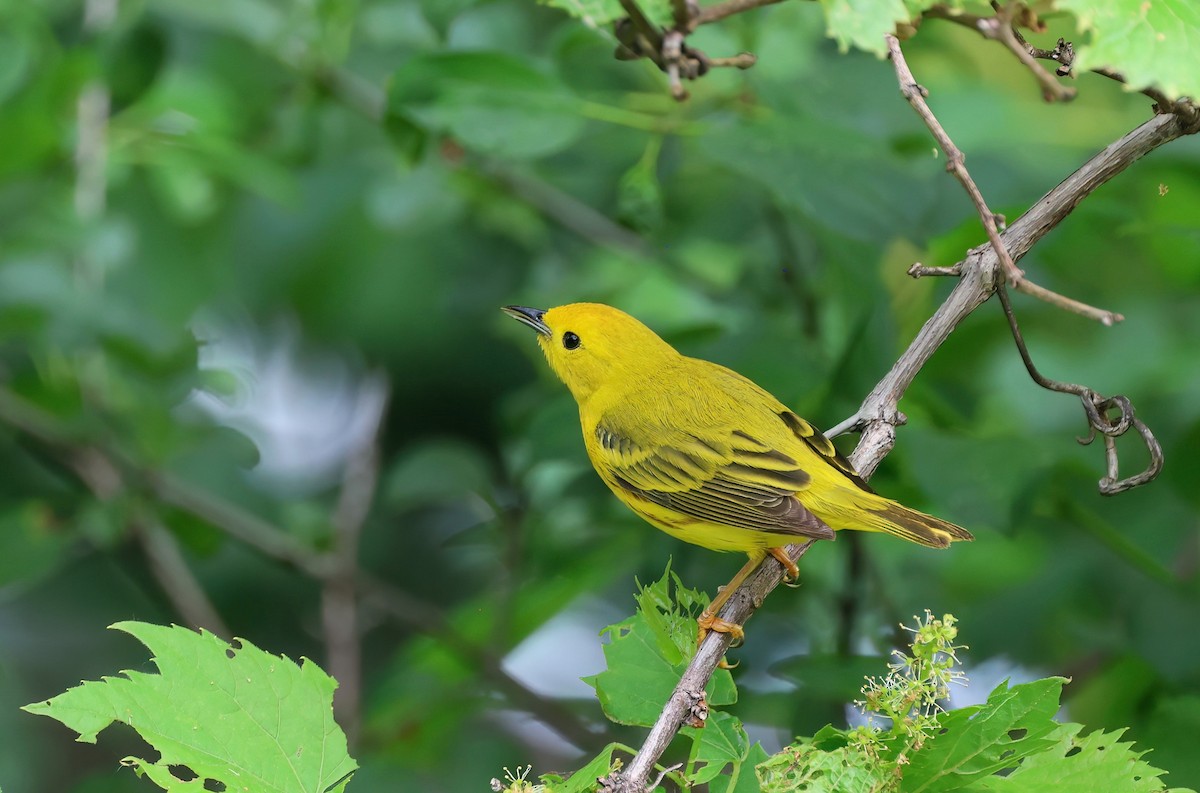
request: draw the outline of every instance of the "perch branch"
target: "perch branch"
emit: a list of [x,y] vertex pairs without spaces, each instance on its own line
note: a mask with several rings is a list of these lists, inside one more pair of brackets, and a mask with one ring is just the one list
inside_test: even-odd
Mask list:
[[[959,273],[958,283],[886,375],[867,396],[856,414],[829,432],[830,436],[854,429],[863,433],[849,461],[868,480],[894,445],[896,426],[905,422],[897,404],[916,375],[960,323],[998,288],[1001,264],[996,249],[989,243],[970,250],[964,259],[951,268],[938,268]],[[1078,203],[1138,159],[1162,145],[1193,131],[1185,119],[1173,114],[1155,116],[1103,150],[1039,200],[1000,236],[1014,262],[1026,254],[1031,247],[1070,214]],[[728,635],[711,631],[705,638],[636,756],[610,783],[612,793],[645,793],[652,768],[695,707],[703,702],[703,690],[730,642]],[[730,622],[743,623],[783,579],[783,567],[769,555],[755,573],[733,594],[719,616]],[[788,555],[796,561],[805,554],[813,542],[788,546]],[[1109,478],[1116,478],[1110,460]]]

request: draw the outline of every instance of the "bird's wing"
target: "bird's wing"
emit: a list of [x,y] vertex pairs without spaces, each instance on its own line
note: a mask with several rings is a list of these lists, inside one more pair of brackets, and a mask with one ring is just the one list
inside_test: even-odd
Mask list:
[[791,456],[776,450],[739,429],[724,434],[710,431],[697,434],[673,433],[669,443],[651,443],[638,439],[628,430],[602,420],[595,429],[597,443],[591,446],[598,465],[609,473],[617,485],[630,494],[697,519],[734,528],[832,540],[834,531],[802,505],[795,494],[809,486],[810,477]]
[[824,461],[844,475],[858,488],[870,493],[875,492],[860,476],[849,461],[841,454],[827,437],[808,422],[786,408],[778,413],[779,417],[795,436],[805,443],[807,447],[821,457]]

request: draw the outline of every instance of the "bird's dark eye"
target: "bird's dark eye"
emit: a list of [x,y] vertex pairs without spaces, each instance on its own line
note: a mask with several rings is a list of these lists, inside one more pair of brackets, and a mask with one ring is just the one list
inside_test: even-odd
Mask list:
[[565,348],[569,350],[573,350],[579,347],[581,343],[580,337],[572,332],[568,331],[563,334],[562,343]]

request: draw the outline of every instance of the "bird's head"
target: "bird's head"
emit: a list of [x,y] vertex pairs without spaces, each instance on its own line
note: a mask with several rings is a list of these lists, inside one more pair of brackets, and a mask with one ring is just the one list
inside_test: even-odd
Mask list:
[[642,323],[622,311],[603,304],[577,303],[544,310],[520,306],[509,306],[502,308],[507,314],[537,331],[537,339],[552,369],[571,391],[577,402],[582,403],[607,384],[636,382],[648,372],[658,371],[679,354]]

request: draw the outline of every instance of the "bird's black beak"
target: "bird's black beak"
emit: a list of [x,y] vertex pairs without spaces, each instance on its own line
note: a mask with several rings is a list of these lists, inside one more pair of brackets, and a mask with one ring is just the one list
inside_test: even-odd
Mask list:
[[507,314],[522,323],[532,328],[540,334],[548,337],[553,334],[543,320],[545,310],[521,306],[506,306],[501,309]]

